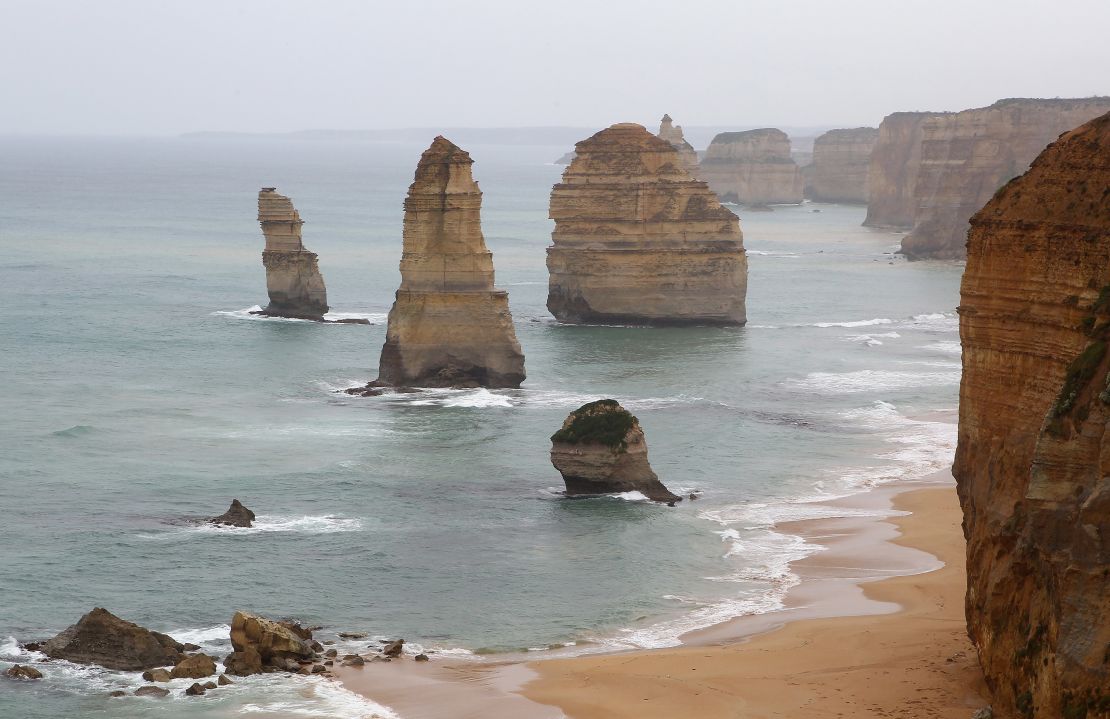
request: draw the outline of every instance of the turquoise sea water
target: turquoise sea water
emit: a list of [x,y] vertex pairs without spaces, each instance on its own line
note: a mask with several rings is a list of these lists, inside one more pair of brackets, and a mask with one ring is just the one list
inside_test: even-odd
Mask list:
[[[0,415],[0,498],[5,540],[0,556],[0,664],[38,659],[20,652],[14,641],[49,637],[96,606],[219,652],[226,647],[226,625],[236,608],[295,618],[335,630],[395,636],[447,653],[506,651],[572,642],[591,647],[666,646],[690,629],[744,613],[774,610],[793,580],[786,563],[814,550],[800,539],[771,530],[773,521],[816,514],[806,502],[940,469],[951,460],[955,430],[929,413],[955,407],[960,369],[955,315],[961,266],[895,260],[896,235],[860,228],[865,208],[814,204],[739,213],[750,257],[747,328],[560,327],[546,313],[547,198],[562,168],[550,164],[566,147],[469,146],[484,196],[483,224],[501,288],[507,289],[529,375],[523,390],[447,390],[363,399],[334,392],[374,378],[398,271],[403,199],[422,145],[248,140],[0,139]],[[257,677],[197,700],[106,699],[107,690],[138,686],[138,676],[48,662],[40,684],[0,683],[0,717],[293,715],[310,710],[337,717],[368,715],[374,707],[333,686],[307,679]],[[615,397],[641,418],[653,467],[668,487],[704,495],[672,509],[624,497],[566,501],[548,457],[549,437],[572,408],[601,397]],[[260,319],[246,313],[266,299],[254,198],[264,184],[292,197],[305,221],[305,244],[319,254],[333,312],[372,319],[371,327]],[[237,532],[197,527],[186,520],[222,513],[235,496],[260,515],[257,529]]]

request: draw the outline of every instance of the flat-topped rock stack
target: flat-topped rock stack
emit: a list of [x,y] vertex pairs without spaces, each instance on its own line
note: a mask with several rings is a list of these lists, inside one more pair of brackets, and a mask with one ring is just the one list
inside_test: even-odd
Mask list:
[[324,282],[319,270],[317,254],[306,250],[302,242],[302,227],[304,223],[289,198],[279,194],[271,187],[261,189],[258,198],[258,217],[266,242],[263,254],[263,263],[266,270],[269,302],[266,308],[254,314],[322,321],[329,308]]
[[724,201],[753,206],[763,206],[771,204],[795,204],[803,201],[804,181],[801,170],[792,157],[789,137],[779,129],[765,128],[740,132],[721,133],[714,137],[699,166],[698,175]]
[[888,229],[907,229],[912,228],[916,211],[915,189],[921,157],[921,144],[924,122],[943,113],[920,112],[896,112],[884,118],[879,127],[878,137],[872,151],[868,175],[868,210],[863,226]]
[[440,135],[422,155],[404,204],[403,251],[400,266],[402,281],[388,319],[387,337],[381,353],[378,383],[395,386],[443,387],[447,386],[518,387],[525,377],[523,355],[516,337],[506,292],[495,289],[492,255],[485,245],[480,218],[482,192],[472,177],[472,160],[467,153]]
[[674,146],[637,124],[624,123],[611,126],[576,144],[576,156],[552,191],[549,216],[556,222],[547,258],[549,277],[548,309],[560,321],[574,323],[669,324],[744,324],[747,264],[738,218],[721,204],[705,183],[691,177]]
[[681,126],[674,125],[672,118],[666,113],[661,120],[660,126],[657,136],[671,144],[679,155],[685,167],[692,175],[696,173],[699,161],[697,153],[693,147],[685,140],[683,131]]
[[834,129],[823,134],[814,141],[811,167],[807,187],[807,195],[810,199],[821,202],[844,203],[866,203],[868,199],[868,176],[872,150],[878,138],[878,128],[863,127],[851,129]]

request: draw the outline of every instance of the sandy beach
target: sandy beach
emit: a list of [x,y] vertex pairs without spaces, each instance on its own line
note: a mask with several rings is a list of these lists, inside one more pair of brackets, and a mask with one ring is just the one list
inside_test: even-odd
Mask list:
[[346,687],[390,706],[406,719],[485,717],[601,719],[672,717],[884,717],[965,719],[988,702],[974,653],[966,636],[963,613],[964,549],[959,508],[952,480],[944,473],[919,482],[902,484],[837,501],[853,508],[891,509],[894,516],[827,519],[779,525],[827,549],[791,565],[802,581],[789,593],[785,610],[738,619],[683,636],[684,647],[526,661],[522,656],[495,661],[436,661],[422,665],[407,661],[340,670],[337,675]]

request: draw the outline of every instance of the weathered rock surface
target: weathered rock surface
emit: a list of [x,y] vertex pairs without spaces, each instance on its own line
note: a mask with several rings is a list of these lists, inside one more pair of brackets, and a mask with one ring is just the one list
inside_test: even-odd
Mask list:
[[111,669],[127,671],[138,671],[175,664],[182,658],[181,645],[167,635],[151,631],[133,623],[123,620],[102,608],[95,608],[80,619],[78,623],[68,628],[52,639],[43,644],[42,651],[50,657],[85,664],[95,664]]
[[135,690],[133,695],[142,696],[165,697],[170,693],[168,689],[152,685],[145,685]]
[[38,669],[30,666],[15,664],[3,673],[9,678],[20,680],[35,680],[42,679],[43,675]]
[[552,435],[551,461],[564,479],[567,496],[594,495],[638,491],[654,501],[670,503],[681,501],[681,497],[670,492],[651,469],[648,461],[646,440],[637,419],[614,400],[603,399],[582,406],[570,414],[559,431]]
[[446,387],[518,387],[525,378],[524,357],[516,337],[506,292],[494,288],[494,266],[481,231],[480,212],[482,195],[470,172],[473,162],[468,153],[439,136],[420,158],[405,204],[401,269],[402,282],[389,316],[386,341],[381,354],[378,383],[397,386]]
[[171,679],[186,678],[192,678],[196,679],[211,676],[215,674],[217,670],[214,658],[202,653],[198,653],[186,657],[175,666],[170,673]]
[[959,440],[953,472],[957,479],[968,545],[967,621],[999,714],[1044,719],[1110,717],[1110,374],[1110,117],[1109,113],[1063,136],[1038,157],[1027,174],[1009,183],[972,218],[960,313],[964,373],[960,394]]
[[143,672],[142,677],[145,681],[160,682],[168,682],[172,678],[170,672],[163,668],[159,668]]
[[297,660],[310,660],[315,654],[310,644],[311,634],[306,638],[301,636],[292,628],[257,615],[239,611],[234,616],[231,623],[230,637],[234,652],[223,661],[227,673],[241,676],[261,672],[266,668],[287,669],[291,660],[295,664]]
[[673,125],[673,119],[666,113],[661,120],[660,126],[657,136],[672,145],[678,154],[686,170],[693,175],[697,172],[699,162],[697,152],[685,139],[681,126]]
[[872,150],[868,175],[868,209],[864,226],[891,229],[912,229],[916,210],[915,190],[921,155],[921,143],[924,123],[929,119],[945,114],[926,112],[897,112],[885,117],[879,127],[877,140]]
[[1007,181],[1023,172],[1046,145],[1062,133],[1110,111],[1110,97],[1082,99],[1003,99],[990,106],[932,118],[924,122],[921,152],[921,165],[915,185],[916,211],[913,230],[902,240],[902,252],[912,258],[958,259],[966,256],[966,239],[969,218]]
[[812,164],[807,185],[807,196],[816,201],[839,203],[866,203],[868,199],[868,176],[872,150],[878,138],[878,128],[860,127],[862,128],[829,130],[814,141]]
[[324,282],[319,270],[317,255],[307,250],[302,243],[302,221],[289,198],[276,193],[275,188],[263,188],[258,195],[258,218],[267,243],[263,252],[263,262],[267,275],[268,306],[257,314],[322,321],[329,308]]
[[210,519],[208,521],[215,524],[246,528],[252,527],[252,523],[256,518],[254,512],[242,505],[238,499],[233,499],[228,511],[221,515]]
[[547,259],[549,278],[548,310],[560,321],[573,323],[706,324],[742,325],[746,321],[745,306],[747,263],[738,218],[718,201],[705,183],[691,178],[674,147],[639,125],[622,122],[576,144],[576,157],[552,190],[549,213],[555,224]]
[[804,182],[801,171],[792,157],[789,137],[780,130],[772,128],[754,130],[721,133],[714,137],[699,166],[698,175],[722,200],[757,206],[773,204],[789,204],[803,202]]

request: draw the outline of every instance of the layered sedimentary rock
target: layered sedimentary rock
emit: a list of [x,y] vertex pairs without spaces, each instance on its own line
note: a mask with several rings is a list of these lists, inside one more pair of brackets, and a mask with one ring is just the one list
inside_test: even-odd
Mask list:
[[315,653],[310,643],[311,633],[303,636],[293,627],[252,614],[240,611],[235,613],[231,622],[230,635],[233,651],[224,661],[226,671],[231,674],[243,676],[262,672],[266,668],[297,671],[298,661],[313,659]]
[[102,608],[96,608],[81,618],[78,622],[42,645],[41,650],[50,657],[83,664],[95,664],[111,669],[126,671],[140,671],[157,667],[176,664],[183,656],[183,646],[167,635],[151,631],[133,623],[125,621]]
[[651,468],[647,456],[647,444],[637,419],[613,399],[603,399],[584,405],[570,414],[552,438],[551,461],[564,479],[567,496],[595,495],[636,491],[655,501],[673,503],[682,499],[665,488]]
[[305,249],[302,242],[302,221],[289,198],[276,193],[274,188],[262,188],[258,198],[258,219],[265,237],[266,244],[263,254],[263,262],[267,275],[268,306],[256,314],[304,319],[321,320],[328,309],[326,289],[318,267],[317,255]]
[[746,205],[759,205],[799,203],[803,200],[804,184],[801,170],[792,158],[789,137],[779,129],[765,128],[750,131],[721,133],[714,137],[699,166],[698,177],[706,182],[722,201],[731,201]]
[[968,577],[967,612],[969,629],[994,696],[994,706],[1004,716],[1096,719],[1110,716],[1110,416],[1110,146],[1109,113],[1069,133],[1046,149],[1025,175],[1009,183],[972,218],[960,313],[964,373],[961,386],[959,440],[954,469],[965,517]]
[[683,324],[744,324],[747,263],[738,218],[721,204],[705,183],[691,178],[674,147],[635,123],[616,124],[576,144],[576,157],[551,192],[550,217],[556,222],[546,260],[550,274],[547,307],[559,321],[578,323]]
[[378,382],[390,385],[518,387],[525,377],[523,355],[516,337],[506,292],[494,288],[493,256],[485,245],[480,223],[481,193],[472,176],[470,155],[441,136],[422,154],[405,202],[402,257],[400,265],[402,281],[388,319],[387,338],[381,354]]
[[878,138],[878,129],[864,127],[852,129],[838,129],[827,132],[817,138],[814,143],[811,168],[807,185],[807,196],[816,201],[840,203],[866,203],[868,199],[868,176],[872,150]]
[[685,167],[692,174],[696,174],[699,162],[697,153],[694,149],[685,139],[681,126],[673,125],[673,119],[666,113],[661,120],[660,126],[657,136],[669,143],[674,147]]
[[921,155],[921,143],[924,123],[928,120],[943,114],[927,112],[897,112],[885,117],[878,128],[878,136],[871,154],[868,175],[868,209],[864,226],[893,229],[912,229],[916,210],[915,190]]
[[959,258],[966,256],[966,238],[969,218],[1007,181],[1023,172],[1048,143],[1064,132],[1110,111],[1110,98],[1084,99],[1004,99],[986,108],[968,110],[927,120],[923,126],[920,168],[915,186],[917,204],[913,230],[902,242],[902,252],[910,257]]

